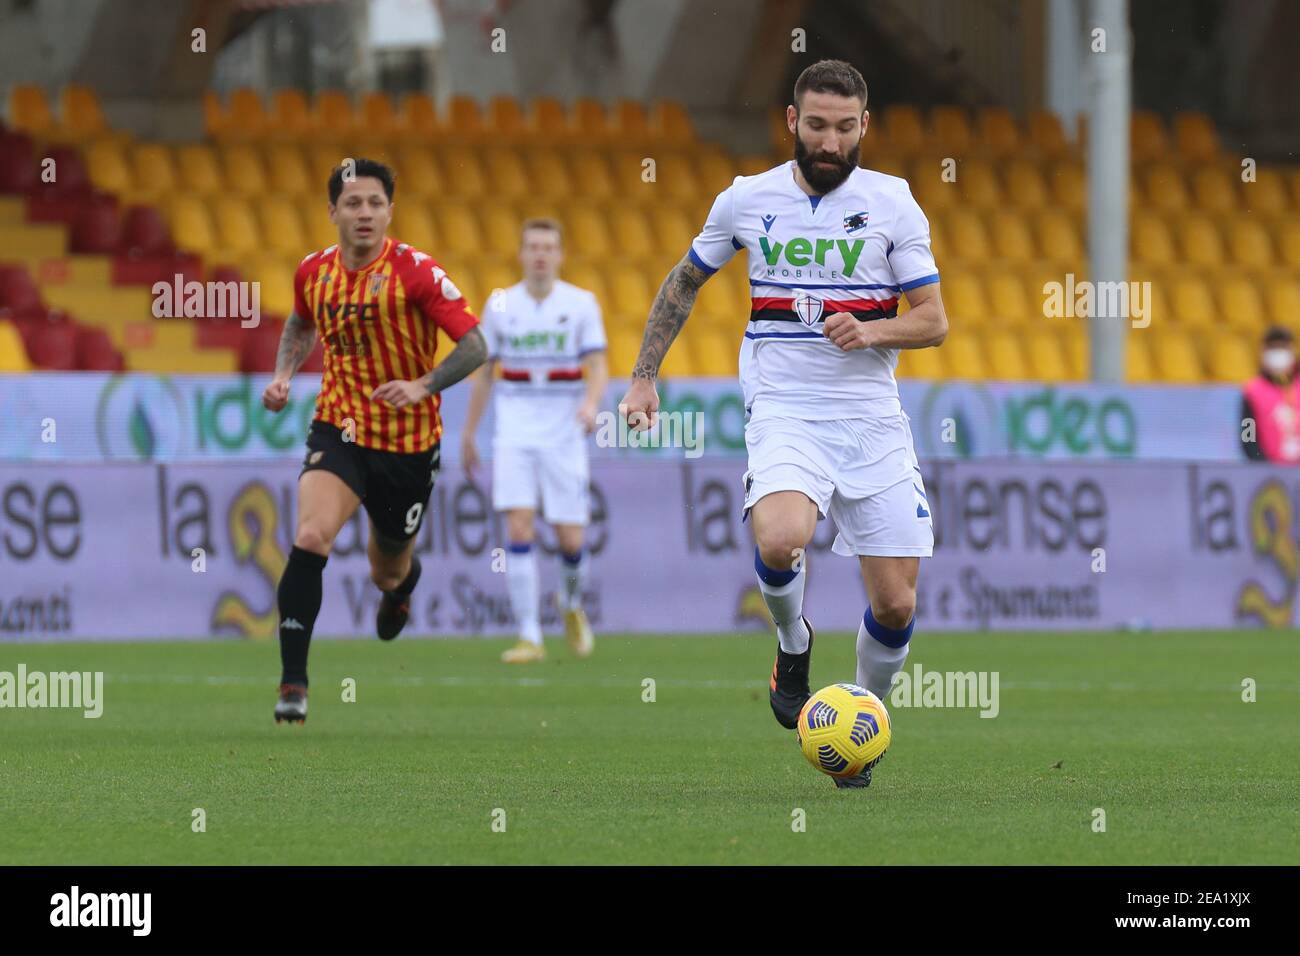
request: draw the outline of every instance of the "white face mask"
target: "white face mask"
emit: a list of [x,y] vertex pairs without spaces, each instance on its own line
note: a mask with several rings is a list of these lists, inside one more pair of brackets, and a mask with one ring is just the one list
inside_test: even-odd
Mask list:
[[1263,353],[1262,360],[1263,367],[1272,375],[1280,377],[1289,374],[1292,370],[1295,363],[1295,356],[1291,349],[1283,347],[1267,348]]

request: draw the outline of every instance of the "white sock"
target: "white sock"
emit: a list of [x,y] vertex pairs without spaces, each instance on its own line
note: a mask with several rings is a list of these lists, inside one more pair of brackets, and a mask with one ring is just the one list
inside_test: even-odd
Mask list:
[[[877,624],[869,607],[859,628],[856,645],[857,653],[857,684],[870,691],[883,701],[886,700],[891,688],[894,675],[902,669],[910,648],[910,637],[914,620],[902,631],[894,631]],[[875,630],[892,643],[903,640],[901,647],[892,647],[873,636],[868,627],[868,619]]]
[[559,558],[561,585],[559,594],[561,611],[565,611],[582,607],[582,593],[586,578],[587,558],[584,551],[578,551],[578,561],[572,563],[562,551]]
[[542,636],[539,618],[539,588],[537,562],[530,546],[511,543],[506,565],[507,581],[512,610],[520,628],[520,639],[536,644],[541,644]]
[[[793,579],[785,584],[776,586],[768,584],[758,572],[758,582],[763,598],[776,626],[780,646],[786,653],[803,654],[809,649],[810,634],[802,616],[802,609],[806,578],[806,573],[802,565]],[[762,563],[756,552],[756,573],[759,568],[770,571]]]

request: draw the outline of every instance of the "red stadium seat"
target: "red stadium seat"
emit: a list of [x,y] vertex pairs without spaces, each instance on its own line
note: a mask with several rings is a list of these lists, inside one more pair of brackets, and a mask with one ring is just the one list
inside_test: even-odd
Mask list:
[[76,327],[70,323],[46,322],[34,324],[28,334],[24,337],[30,358],[33,364],[43,369],[50,370],[68,371],[76,369]]
[[26,268],[20,266],[0,265],[0,308],[7,308],[16,312],[29,312],[43,306],[39,290]]
[[31,140],[27,137],[6,131],[0,138],[0,194],[20,195],[28,192],[39,184],[39,168],[34,156]]
[[115,204],[110,201],[91,201],[83,207],[72,225],[69,240],[69,250],[74,253],[106,255],[116,253],[121,245],[123,233],[122,223]]
[[38,181],[35,189],[42,194],[68,197],[90,195],[93,190],[79,150],[65,146],[57,146],[48,150],[47,156],[54,161],[55,181],[47,183]]
[[99,328],[81,326],[75,328],[75,361],[77,370],[94,371],[121,371],[125,368],[123,357],[114,347],[106,331]]
[[128,208],[124,217],[122,247],[126,253],[136,256],[169,256],[174,254],[176,249],[171,237],[168,227],[156,207],[136,205]]

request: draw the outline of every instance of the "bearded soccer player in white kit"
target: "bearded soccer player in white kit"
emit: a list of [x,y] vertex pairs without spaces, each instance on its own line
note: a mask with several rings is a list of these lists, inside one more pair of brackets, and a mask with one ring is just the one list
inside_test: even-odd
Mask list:
[[583,549],[585,528],[589,521],[587,437],[594,429],[596,414],[608,383],[606,343],[598,302],[592,293],[557,278],[563,256],[561,227],[552,219],[532,219],[523,225],[520,256],[525,278],[514,286],[493,292],[481,319],[488,346],[488,364],[475,373],[462,443],[462,462],[470,472],[479,462],[474,436],[493,386],[493,361],[501,366],[496,398],[493,464],[493,507],[506,515],[509,547],[505,570],[512,609],[520,629],[520,641],[501,656],[506,663],[528,663],[545,659],[539,612],[539,569],[534,551],[535,519],[539,504],[544,520],[554,527],[559,553],[561,588],[555,597],[564,616],[568,645],[578,657],[590,656],[595,642],[581,602],[587,562]]
[[[813,629],[804,615],[805,553],[820,516],[830,515],[837,528],[834,553],[858,558],[869,601],[857,636],[857,683],[884,699],[906,658],[913,629],[919,558],[932,555],[933,533],[928,502],[894,375],[898,349],[937,347],[948,333],[927,223],[905,180],[858,167],[859,146],[868,124],[866,82],[851,64],[826,59],[805,69],[796,82],[786,121],[795,138],[795,160],[753,177],[739,177],[717,197],[703,230],[660,288],[650,313],[633,380],[619,408],[634,428],[650,427],[659,404],[654,381],[667,350],[688,316],[700,286],[740,249],[748,254],[752,302],[740,356],[740,374],[747,416],[745,435],[749,458],[744,505],[757,541],[755,564],[760,590],[778,629],[778,651],[770,683],[770,704],[780,725],[792,729],[808,696]],[[872,767],[836,785],[861,788],[870,784]],[[899,318],[896,306],[905,293],[911,309]]]

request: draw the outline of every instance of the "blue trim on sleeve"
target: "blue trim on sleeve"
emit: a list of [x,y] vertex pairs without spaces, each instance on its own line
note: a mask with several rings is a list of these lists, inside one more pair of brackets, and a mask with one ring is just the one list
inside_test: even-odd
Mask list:
[[580,350],[578,354],[578,358],[582,358],[589,354],[599,352],[607,352],[607,345],[600,345]]
[[901,284],[899,288],[904,292],[914,288],[939,282],[941,278],[937,272],[932,274],[920,277]]
[[699,256],[692,245],[688,251],[688,257],[697,267],[703,270],[710,275],[718,271],[717,268],[709,265]]

